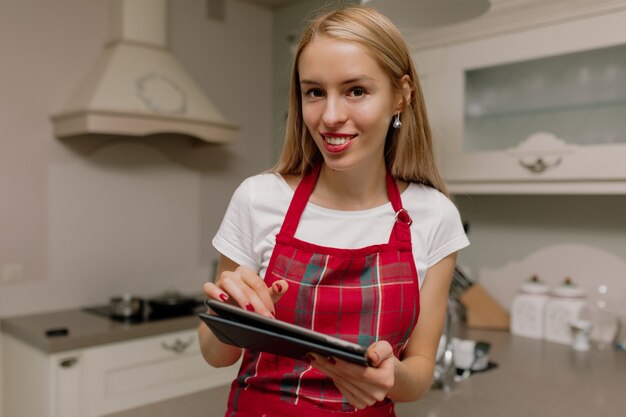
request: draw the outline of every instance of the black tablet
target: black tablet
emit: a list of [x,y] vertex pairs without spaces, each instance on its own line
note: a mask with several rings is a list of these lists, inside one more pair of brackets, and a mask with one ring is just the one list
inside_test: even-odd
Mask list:
[[199,317],[209,326],[220,341],[232,345],[256,351],[266,352],[302,360],[308,352],[314,352],[324,356],[331,356],[362,365],[369,365],[366,355],[366,347],[278,320],[265,317],[229,304],[213,300],[208,300],[207,304],[217,315],[201,313]]

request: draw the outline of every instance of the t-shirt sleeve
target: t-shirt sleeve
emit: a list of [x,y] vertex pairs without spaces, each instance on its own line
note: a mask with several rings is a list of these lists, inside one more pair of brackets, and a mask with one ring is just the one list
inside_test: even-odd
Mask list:
[[259,265],[254,253],[254,224],[252,215],[253,211],[252,207],[253,189],[250,179],[247,179],[235,190],[220,226],[212,242],[215,249],[238,264],[250,268],[255,271],[259,270]]
[[469,241],[464,231],[459,211],[451,200],[442,194],[438,193],[438,201],[439,221],[435,223],[430,239],[428,255],[428,267],[432,266],[447,256],[469,245]]

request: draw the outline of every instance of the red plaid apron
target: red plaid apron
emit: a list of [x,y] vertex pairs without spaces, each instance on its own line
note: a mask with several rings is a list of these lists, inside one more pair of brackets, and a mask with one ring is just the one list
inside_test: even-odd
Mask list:
[[[417,321],[419,313],[419,291],[417,271],[413,259],[410,231],[410,218],[402,206],[400,192],[394,179],[387,172],[387,190],[396,218],[388,243],[369,246],[357,249],[341,249],[325,247],[302,241],[294,237],[299,221],[317,180],[321,165],[317,165],[313,171],[304,177],[297,188],[276,241],[265,278],[268,286],[280,278],[289,282],[289,289],[275,306],[278,319],[366,346],[380,340],[387,340],[392,346],[395,355],[399,358]],[[226,416],[250,417],[255,416],[290,416],[351,415],[367,417],[394,416],[393,403],[387,399],[359,412],[349,404],[331,380],[307,362],[274,355],[246,350],[238,376],[232,385]]]

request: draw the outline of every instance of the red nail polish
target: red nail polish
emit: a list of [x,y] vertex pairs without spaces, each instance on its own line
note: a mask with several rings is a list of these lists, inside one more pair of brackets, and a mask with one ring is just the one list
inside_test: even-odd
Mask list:
[[277,283],[275,284],[278,290],[278,292],[282,292],[282,287],[280,283]]
[[326,360],[329,360],[327,361],[333,365],[337,364],[336,363],[336,361],[334,357],[330,357]]
[[246,310],[247,310],[251,312],[255,312],[255,310],[252,304],[249,303],[245,305]]
[[219,296],[219,297],[223,302],[227,302],[229,298],[227,294],[223,293],[222,292]]

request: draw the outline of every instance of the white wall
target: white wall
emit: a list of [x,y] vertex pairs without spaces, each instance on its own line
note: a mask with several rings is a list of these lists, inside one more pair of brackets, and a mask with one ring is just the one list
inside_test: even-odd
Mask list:
[[[58,110],[101,51],[109,36],[108,1],[60,0],[5,0],[0,4],[0,234],[0,317],[104,303],[113,295],[128,291],[147,297],[169,289],[200,292],[202,282],[209,277],[216,254],[210,243],[233,191],[243,178],[268,168],[272,161],[272,12],[237,0],[227,0],[225,21],[208,19],[205,0],[174,0],[169,5],[169,46],[226,117],[240,126],[238,142],[231,146],[192,146],[190,142],[159,138],[155,140],[61,141],[53,137],[48,115]],[[2,267],[21,265],[23,278],[17,282],[2,281]]]
[[266,9],[233,0],[226,3],[226,20],[218,21],[207,18],[205,2],[190,0],[170,2],[169,46],[226,117],[241,126],[237,143],[231,146],[193,146],[190,141],[161,138],[150,140],[59,140],[53,137],[48,116],[58,109],[95,60],[108,36],[108,1],[61,0],[50,2],[28,0],[4,2],[0,25],[0,55],[3,61],[0,82],[0,201],[0,266],[19,264],[23,269],[23,279],[18,282],[0,281],[0,317],[107,301],[109,296],[129,290],[145,296],[168,288],[199,291],[201,282],[208,276],[215,253],[210,243],[233,190],[244,177],[267,168],[271,162],[271,126],[272,14]]
[[[456,196],[456,202],[460,209],[463,219],[470,222],[470,246],[462,251],[459,259],[462,264],[469,267],[476,279],[481,280],[481,270],[498,269],[510,264],[521,261],[539,250],[557,245],[583,245],[592,247],[626,261],[626,196],[572,195],[550,196],[515,195],[490,196]],[[622,285],[613,289],[620,292],[626,285],[626,276],[610,277],[604,275],[609,272],[602,263],[593,265],[594,276],[581,276],[581,272],[569,269],[568,265],[563,265],[561,279],[569,274],[575,282],[594,281],[599,284],[607,281],[621,281]],[[500,278],[513,288],[518,288],[521,283],[519,279],[504,276]],[[537,265],[538,270],[543,269],[546,265]],[[626,300],[626,293],[620,294],[621,298]],[[626,301],[621,308],[626,309]],[[595,262],[589,258],[588,263]]]

